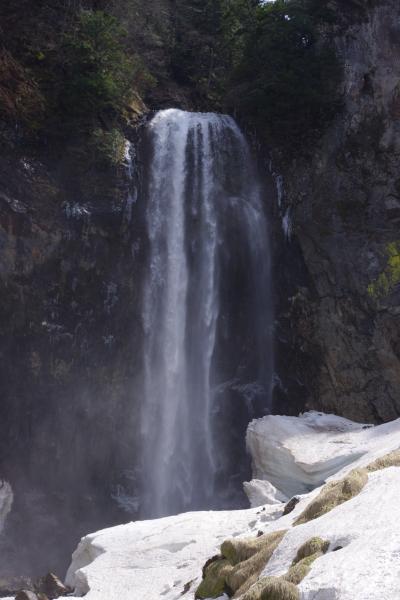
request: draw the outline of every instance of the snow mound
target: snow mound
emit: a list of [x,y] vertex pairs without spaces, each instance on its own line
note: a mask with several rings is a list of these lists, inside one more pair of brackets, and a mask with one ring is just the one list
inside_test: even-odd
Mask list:
[[256,535],[260,529],[265,530],[266,523],[279,516],[279,509],[271,505],[263,511],[253,509],[234,511],[185,513],[181,515],[148,521],[136,522],[107,529],[83,538],[73,556],[73,560],[67,575],[66,583],[74,588],[77,596],[85,595],[86,600],[177,600],[183,598],[193,598],[195,588],[200,583],[203,565],[209,557],[216,553],[225,538],[240,535]]
[[[308,413],[299,418],[287,417],[269,417],[250,423],[247,440],[257,477],[264,476],[286,495],[299,494],[299,502],[291,513],[283,516],[283,504],[268,504],[261,508],[233,511],[188,513],[156,520],[131,523],[98,532],[83,538],[73,556],[66,583],[74,587],[76,598],[86,594],[87,600],[165,600],[192,599],[201,579],[202,567],[206,560],[218,553],[221,544],[227,537],[254,537],[260,532],[268,533],[283,529],[289,529],[262,574],[278,576],[286,572],[301,545],[315,535],[331,542],[328,551],[313,563],[309,573],[299,586],[301,600],[394,600],[400,597],[400,523],[398,507],[398,491],[400,487],[400,468],[392,466],[369,474],[367,483],[359,494],[318,518],[298,526],[292,526],[295,520],[321,489],[317,487],[310,492],[301,494],[306,488],[323,483],[327,479],[340,479],[353,468],[364,466],[400,447],[400,420],[376,427],[365,426],[330,415]],[[272,487],[267,484],[263,489],[275,494]]]
[[347,465],[360,466],[373,460],[384,448],[387,452],[399,446],[400,420],[376,427],[369,425],[355,423],[345,418],[314,412],[308,412],[299,417],[269,416],[251,422],[247,431],[246,444],[252,458],[253,478],[268,481],[286,496],[291,497],[296,494],[306,493],[325,482],[329,477],[343,470]]

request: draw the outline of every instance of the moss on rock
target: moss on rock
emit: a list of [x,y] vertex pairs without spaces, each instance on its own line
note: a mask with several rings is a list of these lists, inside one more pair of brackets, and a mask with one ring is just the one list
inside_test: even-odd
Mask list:
[[300,596],[299,592],[296,586],[282,578],[274,577],[264,577],[257,582],[249,591],[244,594],[241,600],[299,600]]
[[306,557],[290,567],[288,571],[284,577],[285,580],[297,586],[308,574],[314,561],[324,554],[321,552],[316,552],[316,553]]
[[355,469],[346,475],[343,479],[326,484],[315,499],[310,502],[310,503],[294,522],[295,526],[315,519],[330,511],[339,505],[349,500],[359,494],[366,484],[368,480],[368,474],[366,469]]
[[236,563],[232,570],[228,574],[226,579],[228,587],[235,593],[235,597],[241,596],[244,593],[256,582],[263,569],[268,562],[276,548],[284,537],[286,530],[279,530],[254,539],[234,540],[228,540],[223,549],[224,543],[221,548],[222,554],[228,547],[228,553],[233,556]]
[[223,594],[226,590],[226,577],[232,567],[226,559],[220,558],[209,564],[204,570],[204,578],[195,592],[195,598],[199,599],[212,598],[217,598]]
[[225,540],[221,546],[221,555],[225,558],[233,565],[235,565],[246,560],[272,544],[277,540],[280,542],[287,530],[280,530],[254,538],[234,538]]
[[296,600],[300,597],[297,586],[309,572],[314,561],[321,556],[328,550],[329,542],[319,537],[310,538],[299,548],[291,566],[286,574],[281,577],[264,577],[259,579],[260,575],[277,547],[288,530],[279,530],[257,538],[245,539],[230,539],[225,541],[221,547],[222,556],[218,555],[207,562],[203,570],[203,580],[196,593],[196,598],[215,598],[227,592],[234,598],[239,598],[243,600]]
[[292,565],[287,573],[284,577],[285,580],[293,584],[298,585],[306,576],[309,572],[314,561],[321,556],[328,550],[329,542],[318,537],[313,537],[306,541],[298,550],[295,558],[293,561]]
[[221,556],[216,556],[205,564],[203,571],[203,579],[195,594],[195,598],[215,598],[227,591],[235,597],[243,596],[257,581],[260,574],[285,534],[287,530],[279,530],[256,538],[246,539],[231,539],[224,541],[221,547]]
[[298,550],[295,558],[293,562],[293,565],[297,564],[303,559],[318,553],[324,554],[328,550],[329,546],[329,541],[324,540],[319,537],[313,537],[306,541]]
[[400,241],[395,241],[387,244],[386,249],[387,262],[384,271],[372,282],[368,285],[368,293],[373,299],[378,300],[390,294],[393,290],[400,282]]

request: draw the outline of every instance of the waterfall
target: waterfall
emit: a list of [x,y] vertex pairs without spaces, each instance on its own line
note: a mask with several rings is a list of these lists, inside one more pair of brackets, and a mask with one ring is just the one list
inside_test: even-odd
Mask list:
[[235,433],[253,417],[268,410],[271,372],[271,320],[267,226],[263,210],[259,185],[247,143],[233,119],[228,116],[208,113],[190,113],[174,109],[159,111],[147,127],[151,158],[147,181],[146,225],[148,241],[146,272],[143,293],[144,352],[141,423],[142,517],[161,516],[189,509],[225,507],[240,482],[236,481],[241,466],[236,464]]

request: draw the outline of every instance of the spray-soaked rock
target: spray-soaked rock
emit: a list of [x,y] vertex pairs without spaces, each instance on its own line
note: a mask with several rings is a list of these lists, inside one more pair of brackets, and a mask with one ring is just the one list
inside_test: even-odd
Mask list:
[[33,582],[30,578],[24,577],[9,577],[0,577],[0,597],[8,597],[15,596],[21,589],[25,590],[34,591],[34,586]]
[[[40,580],[37,585],[37,589],[40,593],[45,595],[51,600],[58,598],[65,595],[69,593],[70,591],[54,573],[49,573]],[[44,600],[43,598],[39,598],[39,600]]]
[[300,500],[300,498],[296,496],[293,496],[285,506],[284,508],[283,515],[284,516],[292,512]]
[[[39,600],[37,595],[33,592],[28,590],[20,590],[15,597],[15,600]],[[44,600],[43,598],[40,600]]]

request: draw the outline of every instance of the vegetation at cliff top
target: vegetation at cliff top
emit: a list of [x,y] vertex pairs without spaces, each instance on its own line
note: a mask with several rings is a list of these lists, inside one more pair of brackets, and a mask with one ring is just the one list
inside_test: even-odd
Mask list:
[[337,90],[340,77],[340,66],[333,49],[321,42],[318,33],[319,23],[333,19],[332,14],[311,2],[295,0],[288,1],[278,0],[272,4],[256,7],[254,22],[244,35],[243,50],[230,76],[230,88],[227,101],[241,114],[246,115],[261,135],[279,145],[288,142],[292,145],[300,145],[305,137],[309,138],[324,129],[339,108]]
[[116,111],[121,109],[129,100],[135,78],[135,64],[133,58],[129,57],[123,47],[123,37],[127,34],[114,17],[100,11],[81,11],[78,15],[72,31],[65,33],[62,40],[61,53],[63,64],[63,76],[58,83],[59,87],[58,93],[60,106],[67,115],[86,118],[104,111]]
[[243,121],[254,126],[261,137],[273,144],[289,146],[299,145],[303,140],[321,132],[338,110],[339,106],[337,90],[341,74],[340,64],[327,39],[322,40],[320,32],[324,25],[335,22],[335,14],[327,8],[327,3],[314,0],[278,0],[263,4],[255,0],[209,0],[205,3],[199,0],[180,2],[176,41],[172,58],[173,72],[180,82],[193,88],[204,103],[239,115]]
[[[11,0],[4,0],[0,9],[0,24],[3,34],[3,45],[0,51],[0,114],[11,122],[21,123],[25,136],[64,148],[79,147],[79,161],[85,148],[91,160],[115,164],[121,153],[115,142],[128,116],[132,97],[142,96],[151,108],[158,108],[171,97],[170,105],[180,104],[192,109],[229,111],[257,129],[260,136],[272,144],[292,147],[310,136],[320,133],[338,109],[337,92],[340,69],[334,53],[320,35],[321,27],[334,19],[334,14],[326,9],[327,3],[314,0],[276,0],[267,4],[254,0],[175,0],[173,7],[167,0],[149,0],[145,7],[139,0],[77,0],[58,4],[45,0],[39,0],[34,6],[26,0],[16,3]],[[93,154],[96,139],[100,145]]]
[[117,18],[105,10],[95,10],[89,3],[73,2],[55,5],[47,0],[40,0],[34,10],[23,1],[20,7],[8,0],[0,8],[0,24],[4,33],[4,47],[0,51],[0,67],[3,77],[0,86],[0,113],[7,122],[21,124],[22,143],[36,143],[67,156],[73,168],[81,169],[86,163],[86,173],[92,166],[111,167],[122,161],[124,140],[121,129],[129,113],[131,100],[138,94],[144,94],[154,81],[128,38],[128,32]]

